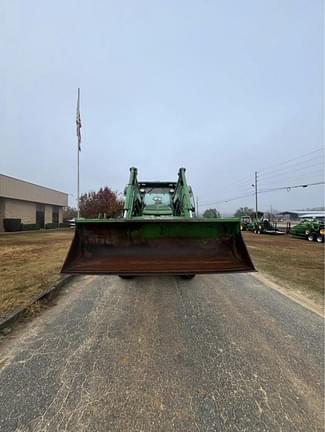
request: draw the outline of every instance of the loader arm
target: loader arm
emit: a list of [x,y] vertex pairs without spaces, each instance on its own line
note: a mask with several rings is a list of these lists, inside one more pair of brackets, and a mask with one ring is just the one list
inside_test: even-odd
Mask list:
[[137,179],[137,168],[131,166],[130,171],[129,182],[126,187],[125,194],[125,199],[123,211],[123,217],[129,219],[133,217],[133,216],[137,216],[141,215],[143,205],[139,187]]
[[173,203],[175,211],[175,216],[182,216],[185,218],[192,218],[194,213],[195,209],[191,201],[191,198],[189,188],[187,184],[185,173],[185,168],[180,168],[178,175],[178,181],[176,187],[175,193],[173,197]]

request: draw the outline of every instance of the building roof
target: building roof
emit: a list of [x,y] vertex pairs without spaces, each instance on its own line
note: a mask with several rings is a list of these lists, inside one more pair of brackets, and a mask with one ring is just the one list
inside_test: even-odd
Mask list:
[[283,215],[287,214],[296,215],[300,217],[306,215],[312,216],[311,215],[323,216],[325,215],[325,211],[315,210],[296,210],[298,211],[292,210],[294,211],[285,211],[277,213],[277,215]]
[[64,207],[68,205],[68,194],[63,192],[52,189],[2,174],[0,174],[0,197],[26,201],[44,204],[47,204],[59,206],[63,206]]

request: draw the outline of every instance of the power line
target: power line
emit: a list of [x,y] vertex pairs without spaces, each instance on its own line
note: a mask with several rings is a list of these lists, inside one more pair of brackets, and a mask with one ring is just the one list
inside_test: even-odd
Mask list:
[[236,184],[240,184],[242,185],[244,183],[253,181],[252,180],[252,176],[247,176],[241,179],[239,179],[233,180],[228,183],[227,184],[227,188],[229,185],[231,189],[232,187],[238,185]]
[[[316,152],[318,152],[323,149],[318,149],[293,159],[277,164],[280,165],[287,164],[287,166],[283,166],[266,173],[259,171],[257,174],[259,182],[263,181],[264,183],[265,179],[271,180],[274,178],[282,177],[286,177],[296,172],[307,170],[311,168],[319,167],[323,167],[323,161],[319,160],[319,156],[312,157],[306,160],[301,160],[297,162],[292,162],[298,158],[305,157]],[[226,189],[232,190],[238,184],[243,185],[245,182],[250,184],[253,179],[252,176],[247,176],[239,179],[233,180],[227,184]],[[305,164],[308,163],[307,165],[301,166],[301,164]],[[302,172],[303,176],[304,172]]]
[[[254,195],[256,196],[261,193],[285,189],[290,190],[296,188],[325,184],[323,181],[290,186],[280,186],[268,189],[264,189],[257,191],[257,182],[268,182],[271,180],[271,187],[273,182],[276,181],[280,178],[282,182],[302,176],[307,177],[316,176],[315,170],[311,173],[303,171],[316,167],[323,166],[323,162],[317,154],[324,151],[322,147],[282,162],[271,165],[258,172],[255,172],[255,181],[253,187],[255,187],[255,193],[251,192],[244,193],[231,198],[204,204],[200,204],[200,207],[229,202]],[[227,190],[230,185],[230,190],[239,183],[241,184],[252,181],[252,176],[248,176],[234,180],[227,184]],[[304,159],[310,155],[314,155],[312,158]],[[300,171],[299,175],[294,174]],[[317,173],[318,176],[319,169]]]
[[260,193],[265,193],[280,190],[285,190],[290,191],[291,189],[302,188],[306,188],[306,187],[318,185],[325,184],[325,181],[319,181],[321,182],[307,183],[298,185],[288,186],[284,186],[273,188],[261,190]]
[[266,184],[277,182],[279,182],[283,183],[283,182],[293,178],[304,178],[312,176],[314,177],[317,176],[324,177],[324,171],[322,170],[316,169],[316,170],[299,173],[290,173],[282,174],[278,176],[266,179],[259,179],[259,183]]
[[277,170],[275,170],[271,173],[264,175],[259,175],[259,178],[267,178],[276,176],[281,174],[281,173],[285,173],[289,171],[287,170],[291,170],[289,172],[295,171],[299,171],[303,170],[307,168],[311,168],[317,166],[323,166],[323,162],[318,160],[316,163],[310,164],[304,166],[296,167],[293,170],[292,167],[280,168]]
[[216,202],[201,204],[199,205],[200,207],[213,205],[221,203],[227,203],[231,201],[238,200],[236,199],[244,198],[246,197],[255,195],[254,191],[249,194],[243,195],[232,198],[221,200]]
[[273,167],[279,167],[279,165],[284,165],[300,159],[315,153],[324,151],[323,147],[322,147],[301,155],[290,159],[282,162],[273,164],[267,167],[260,170],[258,171],[260,172],[264,172],[268,171],[273,170]]
[[250,187],[246,187],[245,189],[233,190],[232,190],[229,192],[223,188],[223,193],[228,195],[229,196],[233,196],[231,195],[237,196],[246,194],[250,194],[252,192],[253,182],[252,184],[251,182]]
[[[309,183],[305,183],[297,185],[283,186],[268,189],[264,189],[257,191],[257,193],[258,194],[266,193],[281,190],[285,190],[290,191],[291,189],[304,188],[311,186],[322,185],[320,184],[325,184],[325,181],[321,181],[319,182]],[[252,193],[235,197],[218,201],[210,203],[202,204],[199,205],[200,207],[214,205],[222,203],[226,203],[237,200],[243,198],[254,196],[256,192],[252,192]]]
[[261,191],[277,189],[278,188],[284,188],[287,186],[282,186],[287,184],[289,185],[292,184],[296,185],[297,184],[311,184],[318,183],[322,184],[322,179],[318,178],[311,178],[302,180],[301,178],[299,179],[292,179],[285,182],[275,184],[271,184],[266,186],[259,185]]
[[[306,169],[306,173],[318,171],[325,172],[324,168],[322,164],[316,164],[312,166],[306,166],[302,167],[292,170],[288,170],[278,173],[272,175],[260,176],[259,179],[261,181],[265,181],[265,179],[269,179],[273,177],[278,177],[286,175],[291,175],[296,173],[304,175]],[[304,172],[302,173],[301,173],[302,169]]]
[[232,186],[228,188],[228,185],[225,185],[227,186],[223,188],[223,192],[228,194],[229,192],[229,195],[236,194],[236,196],[239,195],[247,194],[251,193],[251,187],[253,180],[253,178],[251,178],[247,180],[246,184],[241,184],[241,187],[236,187],[236,185]]
[[[307,156],[314,154],[323,150],[324,149],[320,148],[307,153],[277,164],[272,165],[268,168],[257,173],[258,179],[259,181],[263,181],[267,178],[271,179],[270,178],[287,175],[289,169],[293,172],[315,167],[319,165],[323,165],[322,160],[319,160],[319,156],[316,155],[312,158],[305,160],[301,160],[297,162],[297,159],[305,158]],[[239,184],[242,185],[246,183],[252,184],[251,183],[253,180],[253,175],[247,176],[232,180],[228,182],[226,188],[231,190]],[[302,167],[299,165],[304,164],[310,162],[315,162],[317,163],[306,165]],[[272,166],[277,166],[277,168],[272,170],[272,172],[267,172],[270,171]],[[282,165],[290,165],[288,166],[281,166]]]

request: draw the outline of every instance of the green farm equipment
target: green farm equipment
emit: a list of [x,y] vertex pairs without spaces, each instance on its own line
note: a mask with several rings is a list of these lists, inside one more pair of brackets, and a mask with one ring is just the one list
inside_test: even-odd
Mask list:
[[296,237],[307,239],[309,241],[316,241],[320,243],[324,242],[325,230],[324,221],[314,220],[310,220],[306,219],[301,222],[290,229],[290,234]]
[[180,275],[191,277],[198,273],[243,272],[255,270],[241,236],[239,219],[210,219],[196,218],[192,190],[187,184],[184,167],[179,170],[177,182],[169,182],[137,181],[137,168],[131,168],[129,182],[125,190],[125,203],[122,217],[113,219],[77,219],[74,239],[62,270],[63,273],[90,274],[117,274],[123,277],[138,275]]
[[277,225],[272,223],[267,219],[263,218],[259,219],[256,219],[247,224],[246,229],[248,231],[254,232],[254,233],[259,234],[263,234],[282,235],[286,233],[283,231],[278,230]]
[[240,227],[241,231],[246,231],[248,230],[248,226],[251,224],[252,220],[251,221],[251,216],[247,215],[248,216],[242,216],[240,219]]

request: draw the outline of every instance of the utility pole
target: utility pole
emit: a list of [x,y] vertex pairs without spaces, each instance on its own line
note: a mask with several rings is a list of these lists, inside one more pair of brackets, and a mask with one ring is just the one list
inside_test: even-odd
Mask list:
[[199,213],[198,200],[198,196],[196,196],[196,216],[199,217]]
[[255,209],[256,221],[258,218],[258,197],[257,180],[257,171],[255,171]]

